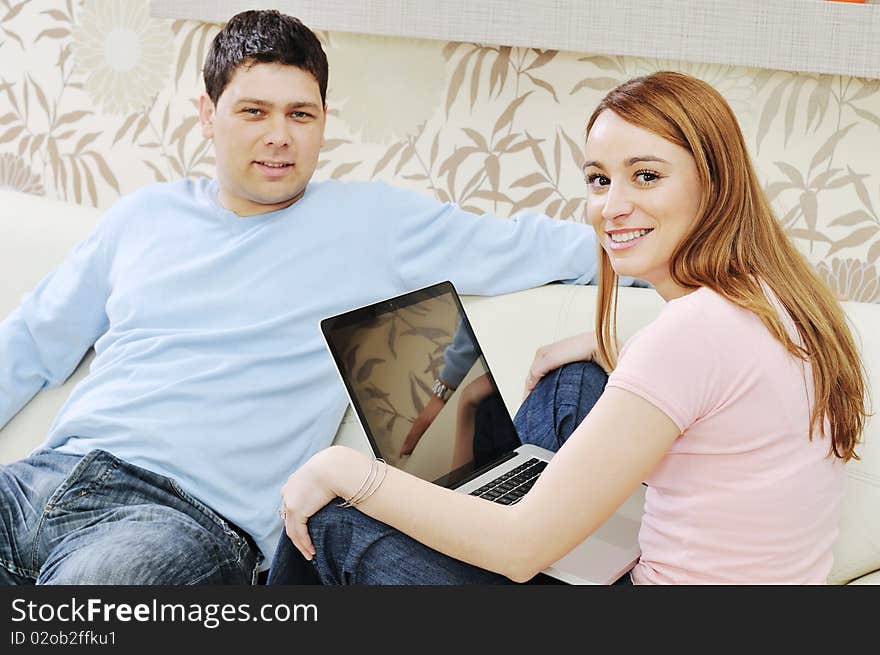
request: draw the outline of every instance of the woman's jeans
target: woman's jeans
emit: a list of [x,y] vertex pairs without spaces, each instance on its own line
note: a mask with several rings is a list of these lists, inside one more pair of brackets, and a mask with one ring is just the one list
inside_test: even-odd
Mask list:
[[[286,536],[282,535],[269,574],[268,584],[305,584],[309,583],[397,585],[482,584],[510,584],[508,578],[454,559],[427,547],[400,532],[353,509],[341,509],[333,501],[309,520],[308,529],[317,553],[311,563],[304,559]],[[546,375],[523,403],[513,421],[524,442],[534,444],[555,452],[578,426],[603,392],[608,377],[601,368],[591,363],[577,362],[557,369]]]
[[23,460],[0,467],[0,584],[122,584],[127,585],[254,584],[260,556],[251,538],[181,489],[173,480],[128,463],[104,451],[96,449],[83,456],[65,454],[52,450],[39,450]]

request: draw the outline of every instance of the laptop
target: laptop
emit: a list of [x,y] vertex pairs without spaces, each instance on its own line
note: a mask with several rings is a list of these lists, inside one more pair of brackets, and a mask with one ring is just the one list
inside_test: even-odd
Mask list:
[[[523,497],[555,453],[530,443],[528,434],[518,434],[453,284],[446,281],[324,319],[319,327],[374,455],[392,465],[428,481],[501,504],[513,504]],[[638,533],[644,506],[645,485],[641,485],[607,522],[572,551],[543,572],[549,576],[570,584],[611,584],[627,572],[639,558]],[[445,404],[436,401],[437,380],[447,383]]]

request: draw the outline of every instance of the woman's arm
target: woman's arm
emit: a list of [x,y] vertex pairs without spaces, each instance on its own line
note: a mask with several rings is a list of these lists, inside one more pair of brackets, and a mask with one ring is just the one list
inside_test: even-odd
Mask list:
[[600,356],[598,352],[598,345],[595,332],[585,332],[542,346],[537,350],[526,379],[524,397],[528,396],[543,376],[551,371],[571,362],[582,361],[592,361],[599,365],[606,373],[610,371],[610,367]]
[[[505,506],[442,488],[390,467],[381,486],[357,508],[447,555],[506,576],[516,581],[526,581],[563,556],[599,527],[619,507],[659,463],[680,432],[671,419],[647,401],[630,392],[611,387],[606,391],[590,413],[558,452],[529,493],[516,505]],[[287,534],[309,560],[315,552],[307,531],[307,519],[336,496],[349,498],[357,492],[371,468],[371,459],[355,450],[334,446],[317,454],[289,479],[283,490]]]

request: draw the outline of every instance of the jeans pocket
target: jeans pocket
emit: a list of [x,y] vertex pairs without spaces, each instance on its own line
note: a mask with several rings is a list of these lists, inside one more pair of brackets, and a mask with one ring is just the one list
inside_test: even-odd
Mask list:
[[117,468],[120,461],[105,451],[95,449],[87,453],[81,459],[49,498],[44,508],[48,512],[58,509],[65,510],[74,509],[79,504],[102,487]]

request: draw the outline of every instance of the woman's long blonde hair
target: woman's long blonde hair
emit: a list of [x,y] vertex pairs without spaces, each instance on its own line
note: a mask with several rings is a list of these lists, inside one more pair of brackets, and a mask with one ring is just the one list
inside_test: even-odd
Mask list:
[[[827,421],[831,454],[845,461],[858,457],[855,451],[867,415],[864,371],[842,309],[833,293],[785,236],[757,180],[736,117],[723,97],[710,85],[683,74],[665,71],[627,81],[608,93],[590,117],[586,130],[587,136],[600,113],[609,109],[625,120],[687,149],[695,159],[703,192],[696,222],[671,255],[670,274],[678,285],[690,289],[706,286],[736,305],[753,312],[792,355],[811,364],[814,392],[809,434],[811,440],[817,426],[823,435]],[[604,249],[599,246],[599,288],[596,319],[596,331],[600,355],[614,367],[616,359],[617,276]],[[776,311],[762,289],[762,281],[773,291],[795,324],[803,344],[794,343]]]

